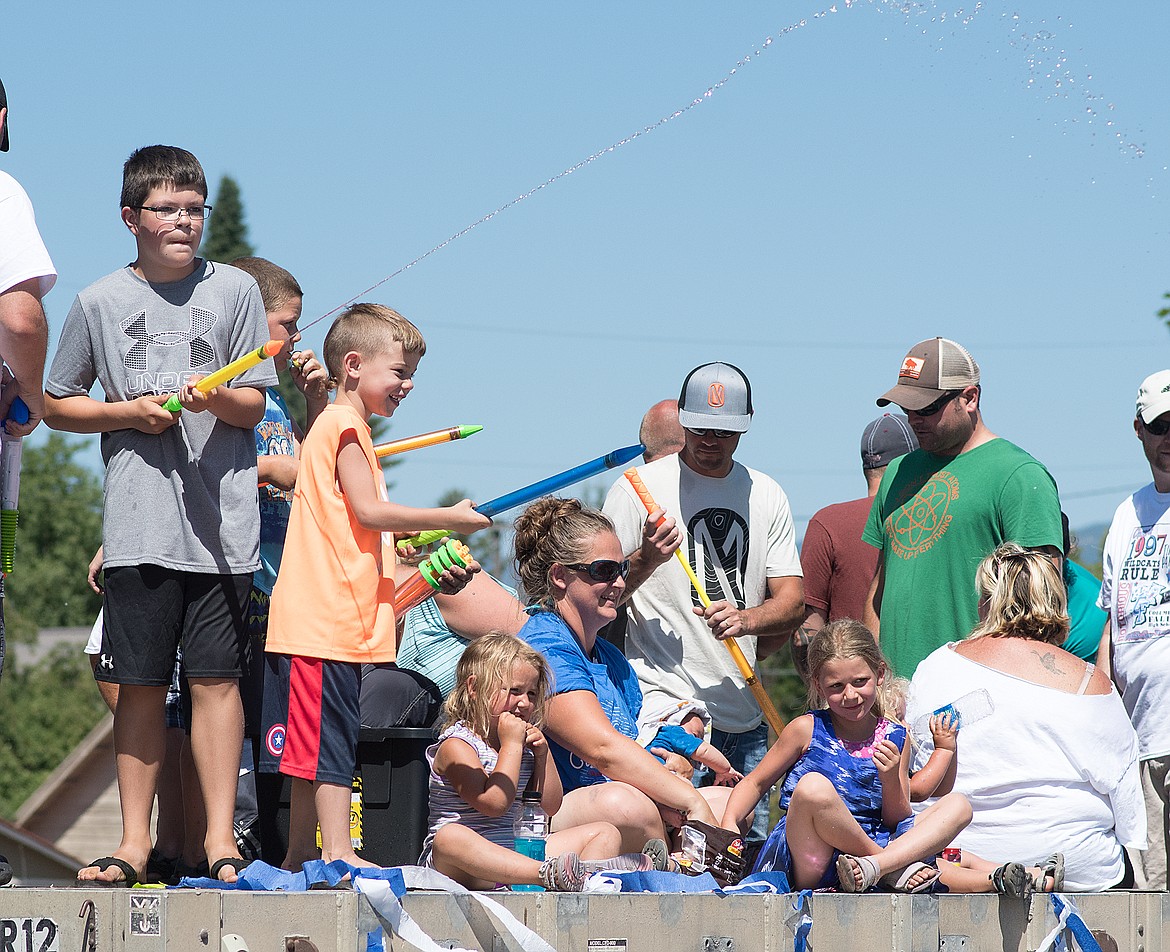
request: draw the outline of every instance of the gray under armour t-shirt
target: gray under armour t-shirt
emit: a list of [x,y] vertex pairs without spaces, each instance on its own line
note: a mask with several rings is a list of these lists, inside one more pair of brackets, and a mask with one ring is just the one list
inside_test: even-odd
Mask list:
[[[257,500],[256,450],[253,430],[231,426],[208,412],[182,412],[180,422],[155,436],[129,428],[101,434],[101,446],[106,469],[103,536],[105,567],[146,564],[199,573],[240,574],[258,569],[259,515]],[[45,387],[56,398],[89,394],[95,380],[100,382],[109,402],[132,400],[144,395],[175,393],[191,373],[208,373],[263,345],[269,338],[260,290],[251,276],[230,266],[200,260],[193,274],[180,282],[151,285],[126,267],[92,284],[78,295],[67,317]],[[230,385],[263,389],[278,381],[273,364],[267,360],[232,380]]]

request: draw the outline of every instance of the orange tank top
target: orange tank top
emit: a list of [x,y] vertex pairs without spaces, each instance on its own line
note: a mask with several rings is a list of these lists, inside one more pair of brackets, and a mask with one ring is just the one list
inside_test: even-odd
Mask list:
[[374,453],[369,426],[351,406],[332,404],[319,415],[302,445],[300,463],[281,565],[272,595],[266,648],[267,652],[360,663],[390,662],[396,658],[395,620],[393,610],[395,558],[392,535],[360,526],[337,481],[337,457],[342,439],[352,432],[365,454],[381,498],[386,499],[384,476]]

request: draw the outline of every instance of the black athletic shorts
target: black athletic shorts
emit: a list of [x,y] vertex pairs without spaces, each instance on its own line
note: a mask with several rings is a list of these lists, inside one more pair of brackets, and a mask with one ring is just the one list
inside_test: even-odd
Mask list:
[[101,657],[95,675],[98,680],[121,684],[153,686],[170,685],[178,647],[182,644],[184,673],[187,678],[240,678],[246,634],[246,614],[252,574],[228,575],[186,572],[146,564],[137,566],[122,566],[105,570],[104,620]]

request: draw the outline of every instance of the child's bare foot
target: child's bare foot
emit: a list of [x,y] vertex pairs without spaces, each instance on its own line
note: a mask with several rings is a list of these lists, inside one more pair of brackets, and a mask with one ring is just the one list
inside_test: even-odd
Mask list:
[[305,863],[316,860],[320,860],[322,857],[319,851],[314,851],[310,853],[295,853],[288,852],[282,862],[280,868],[286,871],[296,873],[301,871]]
[[332,854],[327,854],[323,851],[321,857],[322,860],[327,863],[340,860],[351,866],[359,868],[379,868],[377,864],[363,859],[352,851],[336,855]]

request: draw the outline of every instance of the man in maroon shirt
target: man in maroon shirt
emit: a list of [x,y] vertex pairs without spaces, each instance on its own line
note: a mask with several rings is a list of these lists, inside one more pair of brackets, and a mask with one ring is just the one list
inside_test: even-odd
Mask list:
[[817,512],[810,521],[801,547],[801,563],[804,574],[805,620],[793,637],[793,658],[798,671],[807,682],[806,654],[809,640],[823,625],[841,618],[861,619],[870,584],[876,571],[879,551],[863,542],[861,536],[886,466],[894,459],[918,448],[918,443],[906,417],[887,413],[867,425],[861,439],[861,460],[868,491],[865,497],[828,506]]

